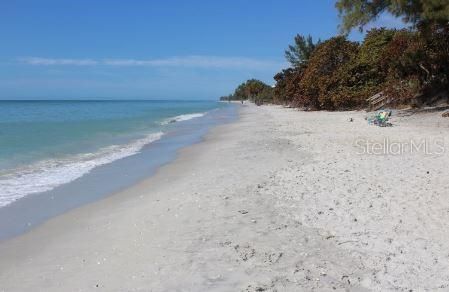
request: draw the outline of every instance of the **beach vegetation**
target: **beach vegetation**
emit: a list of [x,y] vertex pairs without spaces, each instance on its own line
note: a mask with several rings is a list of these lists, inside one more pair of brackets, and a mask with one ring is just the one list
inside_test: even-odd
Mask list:
[[242,83],[235,89],[234,93],[226,96],[221,97],[220,100],[224,101],[241,100],[249,100],[256,103],[273,102],[273,88],[265,83],[259,80],[255,79],[251,79]]
[[342,20],[340,27],[342,32],[347,33],[354,28],[358,28],[361,30],[369,23],[377,18],[384,13],[389,13],[396,17],[400,17],[407,23],[414,25],[420,25],[447,24],[449,19],[449,1],[445,0],[379,0],[375,1],[371,0],[337,0],[336,5]]
[[234,92],[232,98],[267,102],[316,110],[335,110],[358,109],[368,106],[368,98],[380,94],[386,97],[390,106],[430,104],[437,97],[449,97],[449,2],[445,0],[422,1],[418,0],[385,0],[379,1],[357,0],[340,0],[335,4],[342,18],[341,31],[347,33],[353,28],[363,29],[369,22],[386,12],[401,18],[412,26],[405,29],[374,28],[366,32],[362,42],[350,42],[344,34],[322,41],[314,42],[311,36],[296,35],[293,44],[288,46],[284,56],[291,66],[282,70],[274,76],[275,84],[274,89],[259,80],[251,79],[241,84]]
[[303,65],[307,64],[309,59],[316,47],[318,45],[322,42],[319,40],[314,44],[312,36],[308,35],[307,37],[297,34],[294,38],[294,44],[288,46],[288,48],[285,52],[285,57],[288,62],[294,67],[300,67]]

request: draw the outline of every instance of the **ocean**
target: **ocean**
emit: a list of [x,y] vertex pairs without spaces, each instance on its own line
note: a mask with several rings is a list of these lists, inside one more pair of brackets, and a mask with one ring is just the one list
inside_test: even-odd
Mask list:
[[[209,101],[204,102],[200,101],[0,101],[0,210],[25,198],[54,190],[75,181],[92,172],[97,168],[141,153],[152,144],[167,137],[172,144],[188,145],[197,140],[210,125],[219,123],[219,118],[224,116],[229,117],[232,105]],[[177,147],[160,147],[159,152],[154,159],[164,155],[164,149],[171,149],[176,152]],[[140,163],[151,165],[152,156],[148,155]],[[179,138],[187,133],[192,133],[180,143]],[[133,171],[133,163],[128,165],[128,173]],[[141,177],[137,175],[134,180],[128,179],[128,184]],[[77,189],[82,191],[82,184]],[[123,182],[120,187],[127,184]],[[72,191],[73,196],[78,195]]]

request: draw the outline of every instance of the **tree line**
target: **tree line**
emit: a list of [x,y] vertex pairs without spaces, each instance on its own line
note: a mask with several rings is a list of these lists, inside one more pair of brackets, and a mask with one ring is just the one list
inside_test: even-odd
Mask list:
[[[291,65],[274,76],[276,84],[272,87],[258,80],[249,80],[239,85],[233,94],[220,98],[224,100],[235,100],[248,99],[258,103],[268,102],[318,110],[337,110],[361,108],[367,106],[367,98],[381,92],[390,99],[393,105],[409,104],[419,105],[428,102],[435,94],[443,92],[447,95],[449,88],[449,0],[444,0],[338,0],[336,5],[342,20],[340,27],[342,34],[324,41],[314,41],[311,36],[296,35],[294,44],[289,46],[284,55]],[[411,26],[407,29],[395,29],[377,28],[369,30],[361,43],[349,41],[346,34],[353,28],[363,29],[365,25],[386,12],[401,17]]]

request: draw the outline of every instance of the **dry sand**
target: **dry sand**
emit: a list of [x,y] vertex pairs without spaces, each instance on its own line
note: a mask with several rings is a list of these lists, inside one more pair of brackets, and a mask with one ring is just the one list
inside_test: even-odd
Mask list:
[[125,191],[52,219],[28,233],[0,244],[0,291],[412,291],[449,291],[449,153],[426,154],[421,151],[399,155],[361,155],[361,140],[384,142],[384,138],[403,143],[425,139],[433,146],[443,137],[448,137],[449,121],[434,113],[393,118],[394,128],[381,128],[367,125],[362,112],[303,112],[271,106],[256,107],[250,105],[241,108],[239,121],[215,128],[203,142],[183,150],[176,161],[160,169],[156,175]]

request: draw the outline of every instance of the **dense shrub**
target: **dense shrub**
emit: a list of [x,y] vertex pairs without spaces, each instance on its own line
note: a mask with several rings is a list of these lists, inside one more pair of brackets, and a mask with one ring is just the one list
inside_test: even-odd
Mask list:
[[274,89],[273,95],[273,99],[274,103],[288,105],[302,106],[301,104],[297,104],[298,98],[301,94],[300,81],[302,78],[304,72],[305,66],[301,66],[296,68],[290,68],[283,70],[279,73],[274,76],[274,80],[276,81],[276,85]]
[[366,99],[382,90],[386,77],[385,71],[381,68],[380,63],[384,56],[385,51],[389,43],[394,38],[395,30],[381,29],[374,29],[368,32],[362,44],[360,45],[356,54],[351,54],[352,58],[346,63],[339,68],[333,78],[334,87],[329,92],[330,99],[332,100],[335,109],[350,109],[362,107],[366,105]]
[[449,29],[447,25],[443,26],[436,25],[431,28],[427,27],[425,30],[413,31],[402,30],[397,32],[385,51],[381,65],[383,69],[387,71],[387,78],[385,90],[394,100],[397,104],[408,104],[416,101],[425,102],[428,97],[434,92],[442,90],[448,90],[449,58]]
[[[398,17],[402,17],[405,21],[414,26],[414,30],[404,30],[395,32],[391,41],[387,41],[386,48],[379,54],[383,57],[377,62],[381,67],[380,73],[386,72],[384,83],[382,77],[376,81],[387,95],[397,104],[403,103],[408,104],[418,101],[427,103],[435,92],[444,92],[448,95],[449,53],[449,0],[388,0],[382,1],[360,0],[337,0],[336,5],[342,19],[341,28],[343,32],[347,32],[356,27],[360,29],[383,13],[388,12]],[[368,50],[367,52],[376,55],[376,51]]]
[[415,25],[413,29],[394,30],[382,28],[369,30],[361,44],[349,41],[343,36],[335,37],[323,42],[314,43],[311,37],[296,35],[294,44],[289,46],[285,53],[286,58],[292,66],[274,75],[276,85],[274,89],[257,80],[250,80],[240,85],[232,96],[232,98],[271,101],[275,103],[315,109],[337,110],[342,109],[354,109],[366,106],[368,98],[380,92],[387,96],[392,104],[415,104],[429,103],[441,93],[449,95],[449,4],[448,0],[384,1],[352,0],[338,0],[337,5],[343,17],[343,29],[347,31],[354,27],[361,27],[386,10],[400,17],[401,15]]
[[306,63],[298,67],[289,68],[275,75],[276,85],[274,92],[274,102],[293,105],[300,107],[331,110],[360,108],[366,106],[366,99],[381,91],[389,97],[393,104],[410,104],[418,100],[425,103],[434,91],[448,90],[449,56],[449,25],[426,25],[415,31],[411,30],[394,30],[382,28],[369,31],[361,44],[354,43],[341,36],[333,38],[318,45]]
[[449,72],[449,22],[443,25],[437,24],[420,26],[419,35],[422,40],[425,52],[424,58],[420,60],[423,71],[425,71],[426,75],[425,83],[431,87],[438,89],[442,89],[449,90],[449,82],[448,78]]
[[300,84],[302,95],[298,97],[299,101],[298,103],[318,109],[335,109],[339,103],[345,103],[345,101],[339,100],[341,96],[332,94],[337,88],[341,86],[340,82],[342,79],[340,75],[344,72],[345,68],[358,52],[358,44],[353,42],[348,41],[345,37],[340,36],[332,38],[324,42],[318,46],[312,55],[305,70],[302,78]]

